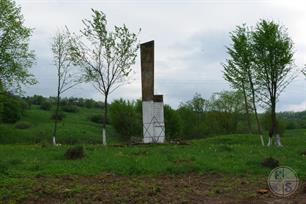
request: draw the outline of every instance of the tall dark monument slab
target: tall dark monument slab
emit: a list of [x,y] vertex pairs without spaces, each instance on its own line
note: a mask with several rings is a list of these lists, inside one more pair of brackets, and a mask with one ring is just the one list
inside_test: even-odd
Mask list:
[[142,86],[142,100],[144,101],[148,101],[153,100],[154,90],[154,41],[148,41],[150,42],[143,43],[140,48],[141,50],[141,68]]

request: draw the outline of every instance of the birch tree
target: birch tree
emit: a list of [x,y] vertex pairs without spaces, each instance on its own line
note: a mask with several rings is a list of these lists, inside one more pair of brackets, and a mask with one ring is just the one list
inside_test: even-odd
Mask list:
[[57,89],[56,106],[54,123],[53,134],[53,144],[56,145],[56,138],[58,118],[59,111],[60,105],[60,101],[61,95],[73,87],[80,83],[80,76],[78,72],[74,68],[70,55],[70,41],[69,34],[68,30],[66,31],[58,31],[53,38],[52,48],[53,58],[54,64],[57,70]]
[[82,35],[72,35],[72,43],[71,52],[75,63],[81,66],[85,81],[91,82],[95,89],[99,91],[104,98],[104,115],[102,137],[103,144],[106,145],[106,127],[108,107],[108,96],[112,93],[126,82],[132,70],[132,66],[135,62],[139,46],[137,42],[137,35],[129,31],[129,29],[124,25],[120,27],[115,26],[113,31],[109,31],[107,28],[107,22],[105,14],[101,11],[92,9],[92,18],[83,20],[84,28],[80,31]]

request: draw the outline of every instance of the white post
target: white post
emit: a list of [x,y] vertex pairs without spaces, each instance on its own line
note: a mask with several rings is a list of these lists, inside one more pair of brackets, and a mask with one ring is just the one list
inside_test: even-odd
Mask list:
[[276,142],[275,140],[276,146],[280,147],[284,146],[281,144],[280,138],[280,135],[278,134],[276,134]]
[[262,146],[265,146],[264,139],[263,141],[263,136],[261,134],[260,137]]
[[271,146],[272,142],[272,138],[270,136],[269,139],[267,146],[269,146],[267,147]]
[[104,128],[103,127],[102,135],[102,139],[103,145],[107,145],[106,138],[106,132]]
[[51,141],[53,141],[53,145],[56,145],[56,140],[55,136],[53,136],[53,140]]

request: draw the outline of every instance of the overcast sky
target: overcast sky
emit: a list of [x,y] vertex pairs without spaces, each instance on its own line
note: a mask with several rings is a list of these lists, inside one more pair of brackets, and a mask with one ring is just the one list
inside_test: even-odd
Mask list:
[[[131,31],[136,33],[141,27],[141,32],[139,38],[140,42],[155,40],[155,93],[164,95],[164,102],[176,108],[182,102],[191,99],[196,92],[200,94],[205,98],[209,98],[213,93],[230,89],[228,83],[223,79],[221,63],[227,59],[226,46],[230,45],[229,32],[233,31],[236,25],[241,25],[245,23],[250,26],[255,26],[260,19],[274,20],[288,28],[288,32],[294,43],[295,56],[294,56],[297,69],[301,69],[306,62],[306,1],[298,1],[292,0],[284,1],[278,0],[272,1],[256,0],[195,0],[191,1],[175,0],[135,0],[127,1],[109,0],[105,1],[101,0],[17,0],[17,4],[21,5],[26,25],[35,28],[31,41],[31,47],[36,51],[37,63],[31,70],[40,82],[33,86],[25,88],[26,95],[40,94],[46,96],[56,96],[56,70],[52,63],[52,54],[50,50],[51,39],[58,29],[62,28],[66,25],[73,31],[79,31],[82,27],[82,19],[91,17],[91,8],[102,10],[106,14],[110,30],[115,25],[126,24]],[[281,96],[277,111],[298,111],[306,109],[306,81],[300,73]],[[130,83],[114,92],[111,96],[111,100],[119,98],[136,99],[141,97],[140,70],[140,58],[133,67],[135,72]],[[82,85],[67,92],[66,96],[93,98],[97,100],[104,99],[91,85]]]

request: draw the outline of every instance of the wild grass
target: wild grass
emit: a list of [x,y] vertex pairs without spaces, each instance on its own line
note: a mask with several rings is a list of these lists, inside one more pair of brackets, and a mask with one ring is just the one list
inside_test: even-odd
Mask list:
[[[0,144],[32,144],[44,142],[52,142],[53,122],[51,119],[52,111],[41,110],[38,106],[33,105],[31,109],[26,111],[24,116],[22,117],[21,121],[30,125],[30,127],[26,129],[20,129],[16,128],[16,124],[0,124]],[[102,125],[90,121],[90,117],[94,115],[101,114],[102,116],[102,110],[95,108],[80,108],[80,111],[76,113],[71,113],[65,112],[65,118],[58,124],[57,142],[64,144],[78,144],[76,143],[98,144],[102,142],[102,131],[101,129]],[[108,143],[116,143],[116,139],[113,135],[113,131],[111,127],[108,127],[109,138]]]
[[284,147],[262,147],[258,137],[254,135],[232,135],[218,136],[210,138],[190,141],[190,145],[174,145],[170,144],[156,145],[147,145],[125,146],[121,147],[96,145],[85,145],[85,157],[78,160],[65,160],[64,155],[66,151],[70,146],[48,146],[43,148],[39,145],[0,145],[0,164],[4,172],[2,176],[13,178],[18,178],[41,175],[47,176],[62,175],[97,175],[103,172],[110,172],[123,175],[174,174],[193,172],[206,172],[252,175],[265,176],[272,170],[261,166],[261,162],[266,158],[271,156],[279,161],[281,165],[288,166],[294,169],[302,179],[306,177],[306,157],[301,154],[306,148],[305,144],[306,134],[306,130],[296,130],[294,131],[287,131],[282,140]]

